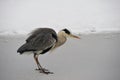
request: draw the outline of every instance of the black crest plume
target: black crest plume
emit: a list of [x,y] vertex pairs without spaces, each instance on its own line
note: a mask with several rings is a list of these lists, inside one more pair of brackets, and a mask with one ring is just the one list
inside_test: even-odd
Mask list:
[[66,34],[71,34],[71,32],[67,29],[66,28],[62,30],[65,31]]

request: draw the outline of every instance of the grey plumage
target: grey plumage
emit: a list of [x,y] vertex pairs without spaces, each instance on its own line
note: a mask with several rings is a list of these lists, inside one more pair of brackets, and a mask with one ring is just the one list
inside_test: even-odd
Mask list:
[[49,28],[39,28],[37,29],[30,33],[32,34],[26,39],[26,43],[21,46],[17,51],[18,52],[21,54],[25,53],[23,52],[27,52],[32,51],[33,52],[35,61],[38,67],[37,71],[38,70],[42,73],[48,74],[52,74],[52,72],[50,72],[46,69],[42,68],[42,67],[39,62],[38,60],[38,56],[39,54],[43,54],[49,51],[50,50],[52,50],[62,45],[66,42],[68,36],[69,37],[78,38],[79,40],[79,37],[74,35],[72,35],[70,31],[66,29],[64,29],[58,32],[58,34],[56,34],[56,33],[53,29]]
[[39,35],[37,34],[40,34],[44,36],[45,34],[49,34],[49,33],[54,35],[56,38],[57,40],[57,35],[55,31],[53,29],[49,28],[38,28],[32,31],[30,36],[26,39],[26,42],[28,42],[35,38],[37,36]]
[[53,47],[57,40],[57,35],[55,31],[49,28],[40,28],[35,30],[31,33],[30,38],[29,36],[26,40],[26,43],[21,46],[17,51],[18,53],[19,51],[21,55],[23,52],[32,51],[42,51],[46,50],[50,48],[52,48],[52,45]]

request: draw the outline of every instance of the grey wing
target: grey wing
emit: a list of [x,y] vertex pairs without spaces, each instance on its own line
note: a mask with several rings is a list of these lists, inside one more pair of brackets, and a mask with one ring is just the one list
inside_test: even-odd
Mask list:
[[30,35],[26,40],[26,42],[28,42],[32,40],[34,38],[40,33],[42,32],[42,29],[40,28],[38,29],[36,29],[31,32]]
[[57,35],[55,31],[53,29],[49,28],[38,28],[32,31],[30,36],[26,39],[26,42],[28,42],[35,38],[37,36],[39,35],[37,34],[48,34],[46,33],[54,34],[53,37],[54,35],[57,41]]
[[38,51],[41,50],[45,50],[55,45],[56,41],[56,39],[51,35],[53,34],[38,34],[36,37],[32,38],[32,39],[29,43],[28,41],[29,47],[29,49]]
[[54,47],[54,45],[58,39],[57,40],[57,35],[55,31],[53,29],[49,28],[39,28],[35,30],[31,33],[31,35],[26,39],[26,43],[21,46],[17,51],[18,52],[22,53],[21,54],[28,51],[36,51],[43,50],[44,52],[44,53],[49,50],[53,45]]

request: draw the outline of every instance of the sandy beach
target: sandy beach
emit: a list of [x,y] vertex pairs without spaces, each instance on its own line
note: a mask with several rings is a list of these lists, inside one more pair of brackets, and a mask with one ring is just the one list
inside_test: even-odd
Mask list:
[[39,73],[39,71],[35,71],[36,65],[33,58],[33,55],[20,55],[17,53],[17,49],[25,42],[26,36],[0,36],[0,80],[120,80],[120,32],[115,32],[117,33],[106,33],[92,34],[86,35],[84,34],[80,35],[81,39],[80,40],[74,39],[68,39],[68,40],[64,45],[50,53],[46,53],[45,55],[41,55],[39,56],[39,60],[42,66],[48,69],[53,72],[55,73],[53,74],[47,75]]

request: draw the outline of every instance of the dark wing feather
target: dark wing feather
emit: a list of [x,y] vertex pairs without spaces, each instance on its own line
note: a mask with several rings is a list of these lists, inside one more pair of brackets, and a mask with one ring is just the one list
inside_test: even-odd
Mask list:
[[35,38],[38,34],[45,34],[49,33],[53,35],[53,37],[54,35],[57,41],[57,35],[55,31],[53,29],[49,28],[38,28],[32,31],[30,36],[26,39],[26,42],[28,42]]
[[33,34],[29,37],[28,38],[26,41],[26,43],[19,48],[18,51],[18,52],[22,53],[28,51],[34,51],[45,50],[51,47],[56,43],[57,39],[57,35],[55,31],[51,29],[47,28],[42,28],[38,29],[32,33]]
[[45,34],[40,34],[33,39],[29,42],[28,42],[30,49],[37,50],[44,50],[52,46],[56,43],[56,38],[55,40],[52,36],[52,34],[47,34],[49,33]]

